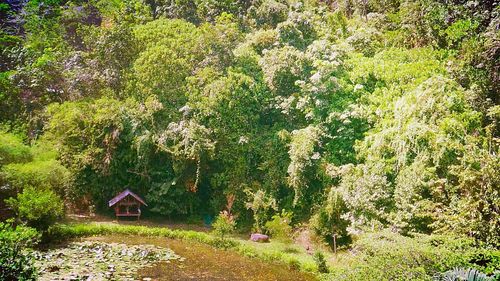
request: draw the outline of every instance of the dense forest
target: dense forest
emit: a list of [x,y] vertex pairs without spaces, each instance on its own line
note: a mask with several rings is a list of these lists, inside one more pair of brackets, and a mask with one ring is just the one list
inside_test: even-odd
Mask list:
[[272,218],[290,218],[292,226],[305,226],[326,243],[348,244],[359,234],[387,229],[410,237],[417,233],[465,236],[491,247],[500,247],[500,70],[500,8],[497,1],[427,0],[306,0],[143,0],[12,0],[0,3],[0,208],[3,216],[11,216],[41,230],[69,213],[109,213],[108,200],[126,188],[142,195],[147,203],[146,216],[190,221],[215,218],[219,213],[235,221],[238,230],[265,232]]

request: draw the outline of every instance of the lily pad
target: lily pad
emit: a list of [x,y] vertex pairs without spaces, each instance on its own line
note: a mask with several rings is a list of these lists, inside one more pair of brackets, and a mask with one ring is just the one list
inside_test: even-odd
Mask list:
[[64,248],[54,249],[44,252],[35,252],[36,264],[41,274],[40,280],[135,280],[134,277],[138,269],[148,266],[156,262],[174,260],[183,260],[171,250],[153,245],[130,245],[115,243],[107,243],[95,241],[85,241],[83,242],[74,242],[69,244]]

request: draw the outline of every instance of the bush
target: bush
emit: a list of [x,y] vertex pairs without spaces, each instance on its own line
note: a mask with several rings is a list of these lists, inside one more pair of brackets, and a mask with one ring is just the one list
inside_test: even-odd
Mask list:
[[25,163],[12,163],[4,166],[0,171],[0,175],[12,187],[16,190],[21,190],[26,186],[43,186],[50,187],[51,189],[62,193],[67,186],[70,178],[70,172],[55,159],[47,159],[49,160],[38,161],[38,160]]
[[32,157],[29,146],[23,144],[21,138],[14,135],[8,133],[0,132],[0,166],[5,165],[11,163],[18,163],[31,161]]
[[323,253],[319,251],[316,251],[314,255],[314,260],[317,266],[318,272],[323,273],[328,273],[329,271],[327,266],[325,257]]
[[37,280],[37,272],[34,265],[32,253],[28,250],[38,241],[39,235],[34,229],[28,227],[18,226],[14,228],[11,224],[0,222],[0,280]]
[[49,226],[53,224],[56,220],[62,217],[64,212],[62,200],[52,191],[47,189],[37,190],[32,187],[26,187],[23,192],[17,195],[17,198],[10,198],[5,201],[16,213],[20,221],[21,221],[31,226],[41,230],[47,230]]
[[225,211],[222,211],[217,217],[215,221],[212,225],[214,234],[218,235],[222,239],[227,235],[233,232],[234,232],[236,224],[234,218],[229,212]]
[[265,227],[271,236],[276,239],[284,241],[289,241],[291,237],[292,233],[292,227],[290,226],[292,214],[291,212],[286,212],[284,209],[281,214],[274,215],[270,221],[266,222]]

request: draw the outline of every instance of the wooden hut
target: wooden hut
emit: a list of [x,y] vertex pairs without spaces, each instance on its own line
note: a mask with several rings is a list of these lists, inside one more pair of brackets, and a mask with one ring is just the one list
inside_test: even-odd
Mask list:
[[109,207],[114,207],[116,217],[135,217],[139,220],[141,213],[141,208],[140,210],[141,205],[147,206],[144,200],[134,193],[128,189],[127,189],[122,192],[109,201]]

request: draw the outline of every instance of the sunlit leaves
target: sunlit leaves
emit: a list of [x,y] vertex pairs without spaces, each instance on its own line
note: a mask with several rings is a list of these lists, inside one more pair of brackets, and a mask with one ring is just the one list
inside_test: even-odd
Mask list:
[[312,165],[314,161],[319,160],[320,156],[318,152],[315,152],[315,149],[320,140],[322,133],[321,127],[309,126],[299,130],[292,131],[291,135],[291,139],[289,151],[290,159],[291,161],[288,167],[288,184],[295,190],[294,204],[297,204],[299,200],[303,195],[303,189],[308,186],[304,178],[304,174],[306,173],[306,169]]
[[295,84],[295,81],[304,78],[311,68],[307,66],[311,63],[302,52],[293,47],[286,46],[284,47],[270,50],[264,53],[262,58],[259,63],[263,70],[265,81],[270,88],[281,95],[288,96],[299,90]]
[[22,162],[26,162],[30,161],[33,157],[30,150],[28,146],[23,143],[21,137],[8,133],[0,132],[0,166],[14,162],[17,163]]

